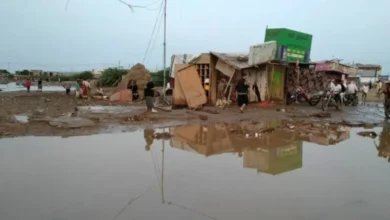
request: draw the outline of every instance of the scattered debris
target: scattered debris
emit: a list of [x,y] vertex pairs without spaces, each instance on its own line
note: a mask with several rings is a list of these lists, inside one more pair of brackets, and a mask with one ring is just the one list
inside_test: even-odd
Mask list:
[[373,131],[361,131],[363,132],[358,132],[357,134],[364,137],[376,138],[378,135]]
[[312,114],[309,116],[313,117],[322,118],[329,118],[331,117],[331,113],[327,112],[321,112],[319,113]]
[[259,132],[262,133],[270,133],[275,131],[275,128],[265,128],[267,129],[263,129]]
[[212,114],[220,114],[220,112],[218,112],[218,111],[214,109],[215,110],[210,109],[206,109],[202,108],[201,111],[204,112]]
[[95,123],[91,120],[79,117],[75,117],[61,116],[63,117],[56,118],[49,121],[49,124],[54,127],[65,128],[73,128],[90,127],[95,125]]
[[168,132],[164,132],[160,133],[154,133],[153,138],[158,139],[168,140],[172,138],[172,135]]

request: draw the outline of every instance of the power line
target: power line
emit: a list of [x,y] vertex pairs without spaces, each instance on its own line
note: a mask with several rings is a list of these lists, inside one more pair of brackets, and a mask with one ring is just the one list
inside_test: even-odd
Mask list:
[[149,40],[147,48],[143,59],[143,63],[145,63],[146,58],[149,51],[150,46],[154,35],[154,33],[156,29],[157,24],[160,18],[160,14],[162,11],[163,6],[164,4],[164,0],[161,1],[160,9],[153,28],[151,36]]
[[134,8],[139,8],[148,9],[148,7],[156,3],[157,2],[152,3],[148,5],[136,5],[130,4],[122,0],[118,0],[119,2],[129,7],[132,12],[134,11]]
[[[160,20],[160,21],[158,25],[158,28],[153,42],[149,55],[151,54],[155,47],[155,44],[157,40],[159,32],[161,28],[161,24],[163,20],[162,17],[163,17],[163,13]],[[150,56],[148,56],[146,60],[146,63],[144,64],[147,64],[149,60]]]

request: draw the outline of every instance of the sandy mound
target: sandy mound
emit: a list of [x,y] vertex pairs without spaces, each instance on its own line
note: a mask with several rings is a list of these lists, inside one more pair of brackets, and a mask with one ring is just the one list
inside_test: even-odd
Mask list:
[[125,76],[123,76],[121,83],[117,86],[116,91],[117,92],[121,91],[127,88],[127,85],[130,80],[135,80],[138,86],[140,97],[143,97],[144,87],[145,89],[147,82],[151,81],[151,76],[149,72],[145,67],[143,64],[138,63],[133,66]]

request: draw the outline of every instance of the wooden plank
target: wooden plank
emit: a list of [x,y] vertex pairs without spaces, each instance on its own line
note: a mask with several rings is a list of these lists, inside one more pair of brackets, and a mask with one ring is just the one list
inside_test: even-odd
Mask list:
[[235,68],[231,66],[223,61],[219,59],[218,60],[216,65],[216,69],[218,70],[225,75],[229,77],[232,77],[235,72]]
[[[173,99],[172,101],[173,105],[186,105],[186,101],[180,82],[178,81],[180,80],[175,80],[175,85],[173,91]],[[177,72],[189,66],[189,64],[175,64],[175,78],[177,79]]]
[[178,82],[179,80],[184,95],[186,99],[187,104],[189,108],[196,108],[201,106],[205,104],[207,101],[206,95],[196,68],[196,65],[192,65],[179,71],[177,74]]

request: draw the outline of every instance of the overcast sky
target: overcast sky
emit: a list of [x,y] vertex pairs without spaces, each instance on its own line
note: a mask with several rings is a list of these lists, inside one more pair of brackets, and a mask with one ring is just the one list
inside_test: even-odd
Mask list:
[[[168,0],[167,11],[167,66],[172,54],[183,53],[193,53],[213,51],[224,52],[249,52],[249,46],[263,42],[266,24],[271,28],[284,27],[312,34],[313,40],[311,59],[318,60],[340,58],[348,62],[374,63],[383,65],[385,75],[390,72],[390,42],[390,17],[389,12],[390,2],[383,0],[297,0],[293,1],[281,0],[264,1],[260,0],[199,0],[195,1],[183,0]],[[120,60],[122,66],[143,62],[145,53],[158,12],[161,0],[123,0],[136,5],[149,5],[147,9],[135,8],[133,14],[128,7],[117,0],[70,0],[66,11],[66,0],[0,0],[1,5],[0,10],[0,69],[9,68],[14,69],[41,69],[55,71],[74,71],[112,66],[117,66]],[[146,66],[152,69],[163,66],[163,30],[162,23],[158,36],[145,62]]]

